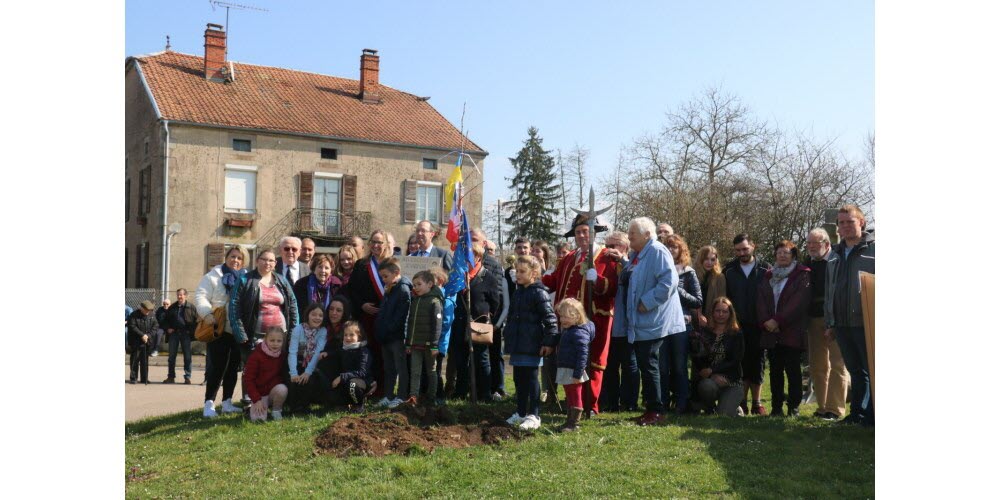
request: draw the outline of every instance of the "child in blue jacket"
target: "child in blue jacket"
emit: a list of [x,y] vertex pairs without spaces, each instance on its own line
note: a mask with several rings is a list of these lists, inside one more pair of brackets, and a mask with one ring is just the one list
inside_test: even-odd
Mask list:
[[559,344],[556,363],[557,369],[555,383],[563,386],[566,396],[568,409],[567,422],[559,428],[563,432],[576,431],[583,411],[583,383],[589,380],[586,370],[589,357],[589,347],[595,336],[595,325],[587,317],[582,303],[575,298],[566,298],[557,305],[558,315],[562,329]]
[[539,370],[543,357],[552,353],[558,341],[557,321],[548,292],[540,280],[542,271],[540,261],[532,256],[519,256],[514,265],[516,282],[519,286],[513,295],[506,325],[503,331],[505,354],[510,355],[510,364],[513,368],[518,411],[507,420],[510,425],[517,426],[522,430],[537,430],[541,423],[539,412],[540,401]]

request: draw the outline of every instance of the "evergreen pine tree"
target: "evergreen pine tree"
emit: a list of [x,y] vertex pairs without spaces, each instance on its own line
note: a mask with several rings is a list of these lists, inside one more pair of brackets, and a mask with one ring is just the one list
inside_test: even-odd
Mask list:
[[559,187],[556,182],[555,162],[549,151],[542,149],[543,140],[538,134],[538,129],[529,126],[527,139],[515,158],[509,158],[514,170],[514,176],[509,178],[513,204],[511,216],[505,220],[511,227],[507,242],[513,246],[513,240],[518,236],[524,236],[533,239],[541,239],[548,242],[554,242],[558,238],[557,229],[560,223],[556,220],[559,212],[555,206],[559,198]]

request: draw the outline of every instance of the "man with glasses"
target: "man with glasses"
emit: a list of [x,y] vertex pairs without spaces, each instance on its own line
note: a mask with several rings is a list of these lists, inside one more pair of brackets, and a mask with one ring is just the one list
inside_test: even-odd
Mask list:
[[293,284],[300,278],[309,274],[309,267],[298,260],[302,247],[302,242],[299,238],[292,236],[285,236],[280,241],[278,246],[281,256],[275,268],[276,273],[286,279],[289,284]]
[[422,220],[416,224],[414,234],[416,238],[417,250],[409,254],[409,256],[428,257],[439,257],[442,259],[441,264],[442,268],[447,271],[451,269],[452,257],[451,252],[445,249],[433,246],[433,240],[437,233],[429,220]]

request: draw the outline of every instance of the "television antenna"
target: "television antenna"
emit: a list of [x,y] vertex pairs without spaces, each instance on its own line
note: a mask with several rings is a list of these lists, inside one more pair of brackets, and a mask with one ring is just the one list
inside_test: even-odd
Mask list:
[[[210,5],[212,6],[212,10],[215,11],[216,6],[226,8],[226,18],[225,29],[227,38],[229,38],[230,32],[229,27],[229,14],[230,8],[238,10],[258,11],[263,12],[268,12],[267,9],[254,6],[233,3],[217,0],[209,0]],[[227,42],[226,47],[226,60],[228,60],[228,49],[229,45]]]

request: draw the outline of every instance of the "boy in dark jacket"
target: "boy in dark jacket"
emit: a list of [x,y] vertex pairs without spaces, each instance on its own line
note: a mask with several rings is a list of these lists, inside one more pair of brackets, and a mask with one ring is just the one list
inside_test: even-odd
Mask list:
[[[152,348],[151,339],[159,326],[154,314],[154,306],[149,300],[141,302],[139,309],[132,312],[127,321],[128,341],[131,348],[130,363],[130,376],[129,383],[135,384],[138,375],[142,375],[140,381],[144,384],[148,384],[148,359]],[[137,374],[137,370],[142,372]]]
[[399,396],[408,394],[409,377],[404,344],[407,318],[410,307],[412,284],[409,279],[401,275],[401,269],[396,258],[390,258],[381,264],[378,269],[379,274],[385,285],[385,292],[375,322],[375,336],[382,346],[384,369],[385,397],[377,404],[393,408],[404,402]]
[[429,375],[427,379],[427,402],[433,402],[437,391],[437,375],[433,373],[442,331],[443,317],[443,294],[437,286],[434,274],[430,271],[425,270],[417,273],[413,279],[413,294],[406,325],[406,351],[411,361],[410,374],[409,397],[406,404],[416,404],[422,375],[426,371]]

